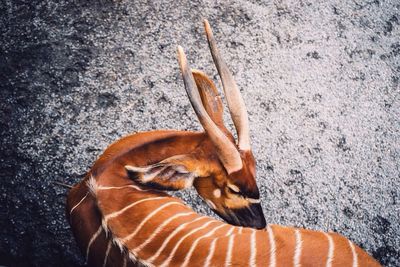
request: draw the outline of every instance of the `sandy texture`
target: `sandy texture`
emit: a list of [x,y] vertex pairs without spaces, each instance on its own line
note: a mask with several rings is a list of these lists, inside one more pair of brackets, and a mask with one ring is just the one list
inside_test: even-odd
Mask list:
[[[84,263],[72,236],[64,214],[66,190],[51,183],[57,179],[71,184],[78,181],[108,144],[122,136],[135,131],[158,129],[200,129],[184,90],[176,59],[176,45],[184,46],[192,66],[204,70],[219,84],[203,33],[201,18],[208,18],[224,56],[234,72],[249,111],[253,149],[258,163],[258,178],[266,220],[271,223],[336,231],[350,238],[387,266],[400,266],[400,133],[400,100],[399,89],[400,67],[400,5],[398,1],[244,1],[190,1],[120,1],[44,1],[38,2],[5,0],[0,5],[1,173],[0,193],[1,209],[0,232],[0,264],[15,266],[77,266]],[[200,212],[210,213],[192,191],[179,194]]]

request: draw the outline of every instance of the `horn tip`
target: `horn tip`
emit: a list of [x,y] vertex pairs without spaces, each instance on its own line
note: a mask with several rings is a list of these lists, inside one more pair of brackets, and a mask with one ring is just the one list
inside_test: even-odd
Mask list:
[[178,45],[177,48],[178,53],[182,53],[183,51],[183,50],[182,46]]
[[207,19],[204,19],[203,21],[205,30],[207,35],[212,36],[212,32],[211,27]]
[[183,48],[179,45],[178,44],[177,51],[178,55],[178,59],[181,61],[185,61],[185,54]]
[[186,56],[182,47],[178,45],[177,51],[178,56],[178,60],[180,68],[182,73],[186,71],[189,67],[188,68]]

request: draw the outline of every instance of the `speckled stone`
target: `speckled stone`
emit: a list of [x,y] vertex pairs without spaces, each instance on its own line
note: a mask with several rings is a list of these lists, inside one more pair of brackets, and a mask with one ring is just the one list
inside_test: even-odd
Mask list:
[[[78,182],[100,154],[112,141],[132,132],[156,129],[201,130],[186,96],[176,60],[176,45],[183,46],[193,67],[204,70],[219,84],[202,28],[202,18],[208,18],[220,47],[238,82],[249,111],[253,149],[257,162],[258,179],[266,218],[269,223],[288,225],[340,232],[364,248],[386,266],[400,266],[400,91],[400,4],[397,0],[387,1],[301,1],[291,0],[269,1],[127,1],[39,1],[3,0],[0,6],[0,105],[1,175],[0,265],[17,266],[79,266],[85,263],[77,248],[64,214],[66,189],[52,184],[55,179],[70,184]],[[198,211],[207,214],[211,212],[191,190],[177,193]],[[232,130],[227,112],[225,118]]]

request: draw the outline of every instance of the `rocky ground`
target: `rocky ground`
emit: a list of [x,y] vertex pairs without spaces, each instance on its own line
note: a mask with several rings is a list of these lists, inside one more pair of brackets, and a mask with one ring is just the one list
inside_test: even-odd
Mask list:
[[[400,93],[400,4],[397,0],[313,1],[282,0],[278,1],[139,1],[41,1],[3,0],[0,5],[0,121],[1,125],[0,242],[0,266],[79,266],[84,264],[64,216],[66,189],[52,183],[57,180],[70,184],[78,182],[107,144],[133,131],[157,129],[200,129],[184,90],[176,59],[176,47],[179,43],[185,48],[192,66],[204,70],[218,82],[202,29],[202,18],[208,18],[225,57],[236,77],[249,111],[254,153],[258,164],[258,178],[266,220],[271,223],[337,231],[359,244],[386,266],[400,266]],[[210,214],[208,210],[192,191],[179,194],[200,212]]]

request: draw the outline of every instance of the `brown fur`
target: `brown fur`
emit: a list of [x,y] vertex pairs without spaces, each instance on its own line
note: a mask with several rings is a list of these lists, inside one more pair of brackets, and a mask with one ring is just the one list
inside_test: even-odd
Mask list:
[[[271,260],[270,250],[271,252],[270,240],[266,231],[235,227],[203,217],[194,213],[183,217],[167,227],[136,255],[140,261],[135,263],[128,259],[128,250],[132,250],[137,247],[152,234],[155,229],[161,223],[176,214],[192,211],[186,205],[174,205],[161,212],[147,221],[133,239],[124,244],[121,250],[113,243],[106,259],[105,255],[110,239],[123,238],[131,234],[148,215],[163,204],[173,202],[181,203],[178,199],[171,197],[162,192],[151,191],[139,191],[128,188],[104,190],[99,189],[90,194],[77,206],[69,217],[76,240],[85,256],[89,241],[95,232],[99,229],[102,219],[106,215],[122,209],[128,205],[137,201],[155,197],[165,197],[160,200],[147,202],[141,206],[109,220],[106,226],[108,234],[102,229],[100,234],[91,245],[88,261],[89,266],[103,266],[104,262],[108,266],[122,266],[123,261],[127,260],[127,266],[141,265],[140,260],[144,263],[159,249],[162,244],[178,226],[198,218],[202,218],[186,229],[181,231],[172,238],[160,255],[153,263],[156,267],[169,257],[177,242],[191,230],[201,226],[207,222],[211,222],[209,226],[196,232],[181,243],[170,264],[172,266],[178,266],[182,264],[194,241],[209,232],[215,227],[222,225],[212,237],[199,242],[189,261],[189,266],[202,266],[207,258],[211,240],[217,238],[214,254],[211,260],[211,266],[223,266],[227,258],[227,250],[230,237],[234,241],[232,248],[231,266],[248,266],[251,253],[251,241],[250,237],[255,230],[256,252],[253,262],[258,266],[267,266]],[[271,225],[276,248],[276,266],[292,266],[296,243],[294,234],[297,229],[301,232],[302,248],[300,260],[301,266],[326,266],[328,250],[328,241],[325,234],[309,230]],[[330,233],[334,243],[334,255],[331,266],[352,266],[352,255],[348,240],[341,235]],[[85,196],[89,189],[86,184],[87,178],[71,190],[68,199],[68,213]],[[95,178],[98,185],[108,186],[135,185],[124,176],[116,175],[112,176],[106,173]],[[380,266],[376,261],[358,247],[354,245],[357,252],[358,266]],[[230,229],[234,229],[231,235],[227,235]]]

